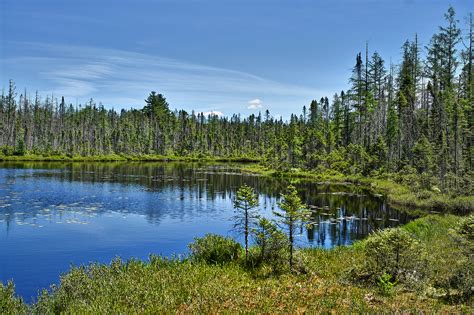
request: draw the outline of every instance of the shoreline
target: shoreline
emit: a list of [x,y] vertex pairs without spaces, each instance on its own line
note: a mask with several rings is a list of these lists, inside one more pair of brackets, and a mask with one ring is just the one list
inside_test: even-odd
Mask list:
[[66,162],[70,163],[77,162],[189,162],[212,163],[241,163],[250,165],[239,167],[242,172],[246,173],[297,180],[309,180],[324,183],[349,183],[366,187],[372,194],[385,196],[389,205],[395,208],[410,208],[414,211],[421,211],[421,213],[452,213],[460,215],[466,215],[474,211],[474,195],[452,197],[437,191],[426,191],[422,198],[408,187],[389,178],[395,174],[386,174],[375,177],[371,177],[359,175],[345,175],[328,169],[323,173],[298,169],[293,169],[286,171],[271,170],[258,164],[261,159],[249,157],[208,157],[152,155],[123,155],[111,154],[102,156],[66,156],[62,155],[52,156],[29,155],[19,156],[0,156],[0,162]]
[[[452,303],[442,291],[434,290],[429,281],[423,284],[424,288],[410,287],[410,283],[400,283],[386,292],[377,282],[364,281],[364,275],[367,244],[377,238],[375,234],[351,245],[331,248],[298,249],[299,271],[273,274],[270,269],[263,267],[246,267],[243,258],[243,248],[235,260],[227,263],[213,264],[188,257],[181,259],[150,255],[148,260],[131,259],[126,261],[116,258],[109,263],[94,263],[72,267],[62,275],[60,281],[45,290],[38,292],[36,299],[29,303],[15,293],[14,283],[0,284],[0,298],[6,310],[21,314],[58,312],[91,313],[126,312],[168,312],[172,310],[180,312],[216,312],[224,310],[237,312],[252,310],[292,313],[299,311],[330,312],[336,305],[346,312],[373,312],[400,311],[411,312],[415,306],[417,311],[450,313],[454,312],[469,313],[473,309],[469,300]],[[429,275],[436,278],[439,267],[446,276],[451,275],[450,269],[442,269],[441,256],[454,265],[459,257],[450,253],[451,243],[448,232],[457,227],[462,217],[450,215],[431,215],[411,222],[395,229],[405,231],[426,250],[436,247],[436,251],[426,251],[427,258],[432,264]],[[457,292],[453,292],[452,299],[457,299]]]
[[219,157],[215,158],[211,157],[192,157],[157,155],[125,155],[109,154],[111,155],[95,156],[67,156],[63,155],[51,156],[31,155],[17,156],[4,156],[0,155],[0,162],[130,162],[134,161],[141,162],[171,162],[175,161],[190,162],[229,162],[252,163],[258,163],[261,159],[245,157]]

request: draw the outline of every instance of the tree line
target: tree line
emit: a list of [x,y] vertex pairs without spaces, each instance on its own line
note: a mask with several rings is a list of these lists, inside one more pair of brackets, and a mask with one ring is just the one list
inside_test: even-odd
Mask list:
[[74,106],[51,96],[42,99],[37,92],[33,99],[26,92],[18,94],[14,82],[10,81],[7,90],[2,92],[0,100],[0,146],[4,155],[21,155],[28,154],[84,156],[113,154],[132,155],[152,154],[203,157],[207,156],[260,158],[269,166],[280,169],[300,167],[310,169],[330,169],[346,174],[369,174],[374,171],[391,172],[411,168],[439,179],[441,187],[457,184],[460,177],[472,174],[473,158],[473,109],[474,105],[473,42],[473,22],[471,13],[465,23],[461,23],[456,17],[454,9],[450,7],[445,15],[443,24],[423,49],[416,36],[403,44],[401,64],[387,64],[378,52],[369,53],[369,47],[357,55],[350,79],[350,89],[334,94],[331,100],[327,97],[312,101],[300,114],[292,114],[288,121],[272,116],[268,110],[257,115],[224,117],[180,110],[171,111],[164,95],[154,92],[149,94],[142,109],[120,110],[108,109],[92,100],[83,105]]

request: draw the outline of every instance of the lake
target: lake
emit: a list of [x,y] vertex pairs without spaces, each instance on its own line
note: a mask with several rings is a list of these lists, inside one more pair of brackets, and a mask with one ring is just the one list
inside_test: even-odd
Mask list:
[[[134,257],[146,260],[150,253],[168,255],[187,253],[187,245],[195,238],[210,232],[239,238],[231,231],[233,211],[232,201],[237,189],[245,183],[255,188],[259,196],[261,214],[272,218],[272,210],[276,209],[280,194],[288,184],[288,180],[264,177],[240,173],[238,165],[165,162],[66,163],[54,162],[2,162],[0,167],[0,279],[3,283],[13,278],[18,293],[28,301],[37,296],[37,291],[59,281],[60,274],[68,271],[71,265],[79,265],[94,262],[108,263],[116,256],[126,259]],[[313,209],[312,228],[301,226],[296,245],[329,248],[340,245],[348,245],[364,237],[373,230],[403,224],[414,218],[408,214],[390,208],[382,196],[372,196],[364,188],[353,185],[332,185],[300,181],[295,184],[304,200]]]

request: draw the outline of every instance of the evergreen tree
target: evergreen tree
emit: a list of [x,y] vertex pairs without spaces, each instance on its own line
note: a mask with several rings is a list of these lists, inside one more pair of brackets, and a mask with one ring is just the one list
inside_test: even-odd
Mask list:
[[302,202],[295,187],[291,185],[287,187],[287,194],[282,194],[282,200],[278,204],[282,211],[274,211],[275,216],[279,218],[280,222],[285,228],[288,234],[289,247],[290,255],[289,259],[290,269],[294,268],[293,267],[293,257],[294,247],[295,243],[294,236],[298,223],[305,222],[310,214],[306,207]]
[[252,188],[246,185],[242,185],[237,192],[236,196],[234,200],[234,206],[236,213],[233,219],[234,221],[234,229],[244,235],[246,261],[248,258],[248,245],[249,235],[251,231],[251,228],[258,216],[256,209],[258,206],[258,197]]

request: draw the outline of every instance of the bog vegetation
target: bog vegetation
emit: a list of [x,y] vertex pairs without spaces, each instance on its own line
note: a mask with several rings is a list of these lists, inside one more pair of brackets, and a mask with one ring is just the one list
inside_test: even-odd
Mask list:
[[[108,109],[92,100],[82,106],[67,104],[65,99],[29,97],[27,91],[19,95],[12,80],[0,99],[0,143],[2,159],[46,157],[68,158],[101,156],[105,159],[169,157],[260,159],[260,170],[281,174],[354,178],[362,182],[367,176],[375,190],[387,192],[394,202],[440,209],[452,208],[468,214],[473,210],[474,100],[473,46],[474,40],[472,14],[464,33],[452,7],[448,9],[443,24],[424,49],[416,37],[403,43],[401,63],[388,65],[376,51],[356,54],[350,89],[313,101],[298,114],[293,114],[287,122],[267,112],[243,118],[239,115],[224,117],[184,111],[171,111],[163,95],[151,91],[143,108],[118,111]],[[241,187],[235,201],[235,228],[245,239],[244,248],[233,239],[215,235],[206,235],[189,245],[191,255],[183,259],[151,256],[148,262],[115,260],[109,265],[94,264],[75,268],[61,277],[61,284],[41,293],[35,303],[27,305],[14,294],[13,284],[0,286],[0,313],[82,313],[163,312],[173,310],[195,312],[215,312],[224,308],[229,311],[296,312],[310,311],[327,312],[336,308],[341,312],[393,311],[472,312],[474,280],[474,216],[433,215],[420,218],[403,227],[379,231],[352,246],[330,249],[297,249],[294,245],[294,231],[298,224],[304,224],[306,209],[291,185],[282,199],[276,222],[257,215],[258,201],[251,187]]]
[[296,251],[293,269],[289,263],[289,241],[269,220],[259,222],[252,234],[256,244],[249,249],[248,259],[240,244],[232,239],[216,235],[207,235],[190,244],[191,255],[183,259],[151,256],[147,262],[137,260],[121,261],[118,257],[109,265],[95,264],[73,268],[61,277],[61,284],[39,294],[36,302],[28,305],[15,295],[12,282],[5,286],[0,285],[0,313],[103,313],[164,312],[175,310],[182,312],[214,312],[224,309],[228,311],[300,312],[307,311],[328,312],[337,308],[341,312],[397,311],[420,312],[459,312],[469,313],[473,312],[474,262],[473,232],[474,216],[462,218],[451,215],[442,216],[432,215],[414,221],[403,227],[381,231],[349,247],[338,247],[329,250],[319,249],[300,249]]

